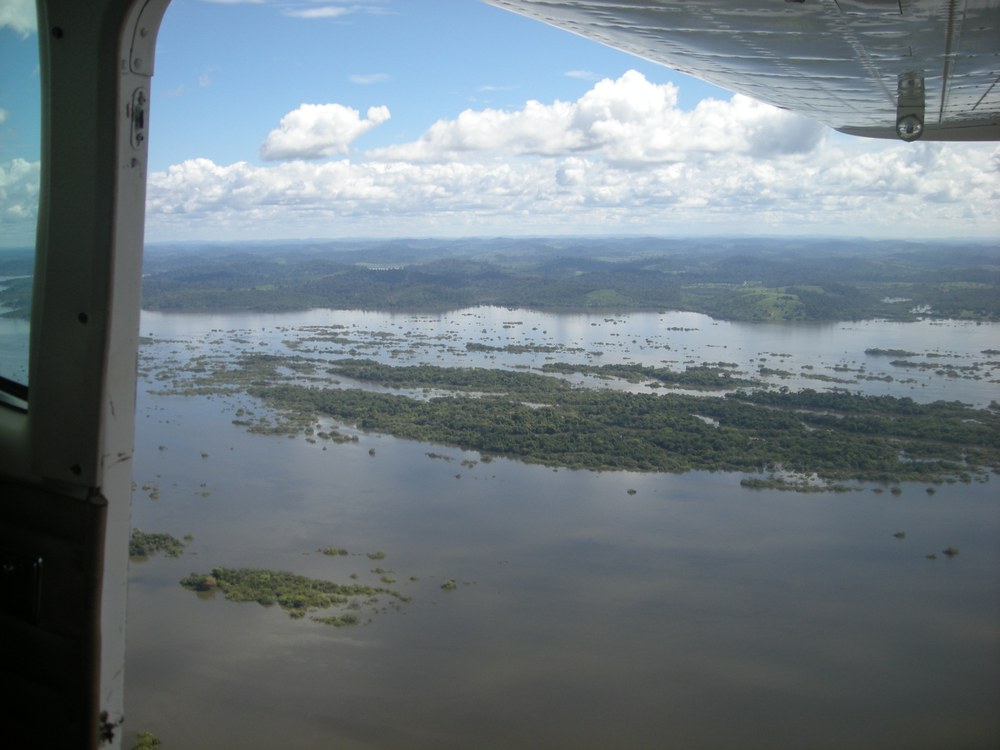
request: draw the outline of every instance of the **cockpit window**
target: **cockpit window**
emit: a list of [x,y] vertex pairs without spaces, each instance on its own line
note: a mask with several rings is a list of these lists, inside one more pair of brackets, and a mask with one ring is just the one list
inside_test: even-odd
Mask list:
[[36,26],[37,13],[34,0],[11,0],[0,5],[0,393],[23,402],[27,395],[31,287],[34,266],[40,171],[40,95],[39,50]]

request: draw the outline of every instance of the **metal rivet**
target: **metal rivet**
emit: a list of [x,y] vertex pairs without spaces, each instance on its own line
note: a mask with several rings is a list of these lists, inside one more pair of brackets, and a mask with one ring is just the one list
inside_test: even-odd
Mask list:
[[82,475],[82,468],[79,464],[75,464],[70,467],[70,472],[77,476]]
[[78,314],[78,321],[83,324],[87,323],[89,319],[87,314],[84,312],[82,312]]
[[52,36],[57,39],[61,39],[63,36],[63,32],[62,28],[57,26],[52,28]]

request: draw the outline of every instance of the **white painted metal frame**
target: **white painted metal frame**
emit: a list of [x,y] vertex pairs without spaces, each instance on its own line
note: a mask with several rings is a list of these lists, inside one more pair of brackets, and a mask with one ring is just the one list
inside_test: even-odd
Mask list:
[[148,102],[156,35],[168,0],[38,0],[42,93],[42,161],[31,329],[28,411],[0,408],[0,487],[7,482],[31,485],[85,502],[98,494],[108,502],[101,613],[100,705],[114,724],[123,714],[124,640],[141,269],[147,160],[146,111],[137,112],[135,101]]

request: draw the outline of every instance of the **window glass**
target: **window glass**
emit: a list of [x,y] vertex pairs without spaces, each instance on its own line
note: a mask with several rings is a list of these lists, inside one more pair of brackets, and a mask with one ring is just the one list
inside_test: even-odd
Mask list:
[[40,88],[38,40],[36,28],[36,8],[33,0],[5,0],[0,6],[0,379],[0,391],[18,393],[17,384],[26,385],[28,376],[28,353],[31,282],[34,264],[40,169]]

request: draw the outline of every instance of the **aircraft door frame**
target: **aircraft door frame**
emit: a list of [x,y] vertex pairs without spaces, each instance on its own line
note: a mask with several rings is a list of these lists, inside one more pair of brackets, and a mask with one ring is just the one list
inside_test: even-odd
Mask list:
[[[22,598],[40,603],[0,612],[0,631],[18,638],[11,648],[25,648],[22,661],[43,676],[50,667],[52,642],[84,649],[79,680],[53,677],[59,689],[38,694],[62,696],[67,690],[91,693],[68,698],[98,707],[71,731],[70,747],[120,747],[124,700],[125,618],[141,271],[147,167],[150,88],[157,32],[169,0],[37,0],[42,112],[41,167],[30,336],[28,409],[0,408],[0,554],[8,547],[18,577],[0,582],[30,592]],[[61,713],[52,711],[50,726],[35,725],[37,746],[52,747]],[[2,685],[9,694],[35,679],[21,673]],[[80,627],[63,627],[63,621],[80,620]],[[22,740],[32,741],[30,726]]]

